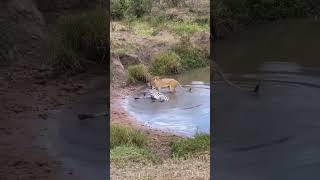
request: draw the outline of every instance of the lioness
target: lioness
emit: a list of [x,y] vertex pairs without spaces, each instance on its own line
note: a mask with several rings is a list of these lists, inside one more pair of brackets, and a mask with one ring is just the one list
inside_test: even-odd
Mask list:
[[170,78],[164,78],[162,79],[158,76],[156,76],[151,79],[151,80],[148,84],[149,88],[151,85],[151,88],[156,88],[160,93],[161,88],[170,88],[168,89],[172,92],[175,92],[176,88],[179,85],[182,89],[182,87],[178,81],[174,79]]

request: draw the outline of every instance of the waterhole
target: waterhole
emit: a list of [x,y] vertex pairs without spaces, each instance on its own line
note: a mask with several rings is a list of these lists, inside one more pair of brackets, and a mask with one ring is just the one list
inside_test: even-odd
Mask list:
[[189,92],[189,87],[184,87],[184,89],[177,87],[176,93],[171,93],[166,89],[160,90],[168,96],[170,100],[166,102],[152,102],[150,98],[134,100],[134,97],[128,97],[124,106],[128,112],[140,122],[150,127],[174,133],[179,135],[192,136],[198,132],[210,134],[210,84],[209,86],[210,78],[210,67],[193,70],[175,77],[172,77],[176,79],[183,85],[189,85],[191,88],[191,92]]

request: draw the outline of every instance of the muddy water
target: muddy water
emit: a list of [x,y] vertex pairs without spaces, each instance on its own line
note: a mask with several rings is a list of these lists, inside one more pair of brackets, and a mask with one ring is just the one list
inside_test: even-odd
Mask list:
[[132,97],[128,97],[125,104],[126,110],[139,121],[152,128],[155,128],[185,136],[191,136],[198,132],[210,133],[210,88],[209,84],[210,80],[210,68],[208,67],[194,70],[184,74],[174,77],[183,85],[191,85],[191,93],[185,89],[177,88],[177,93],[171,93],[164,89],[163,92],[171,99],[167,102],[152,102],[151,99],[142,99],[136,100]]
[[219,42],[217,48],[218,60],[225,71],[231,74],[230,78],[244,88],[252,90],[259,79],[263,79],[258,96],[248,92],[241,92],[218,81],[215,86],[214,106],[216,110],[214,115],[215,147],[212,153],[216,154],[214,175],[216,179],[223,180],[235,179],[240,180],[278,180],[288,179],[292,180],[305,179],[320,179],[320,145],[319,141],[320,133],[320,65],[319,56],[320,48],[319,44],[320,40],[318,33],[320,29],[320,22],[312,20],[289,20],[258,26],[233,36],[229,39]]
[[49,137],[48,148],[50,151],[51,156],[63,162],[65,170],[60,175],[60,179],[77,180],[86,180],[91,179],[102,180],[107,178],[107,152],[108,151],[106,141],[107,133],[106,129],[108,121],[104,117],[82,120],[78,120],[78,113],[95,113],[104,112],[108,106],[106,106],[105,89],[97,91],[94,91],[84,95],[82,99],[77,102],[50,113],[48,121],[49,125]]

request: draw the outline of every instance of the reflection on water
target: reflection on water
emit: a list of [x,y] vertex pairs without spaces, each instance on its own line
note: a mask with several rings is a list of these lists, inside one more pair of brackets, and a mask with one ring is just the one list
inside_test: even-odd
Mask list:
[[320,30],[320,21],[302,19],[296,20],[277,21],[279,22],[270,23],[250,28],[247,30],[238,34],[231,35],[227,40],[218,41],[216,44],[217,60],[225,71],[235,73],[243,73],[256,72],[257,68],[263,63],[272,61],[283,62],[290,62],[308,66],[320,66],[319,55],[319,46],[320,38],[319,34]]
[[178,87],[176,93],[170,93],[163,88],[163,92],[171,99],[167,102],[153,102],[149,99],[141,99],[135,101],[133,97],[129,97],[125,106],[128,112],[132,114],[138,120],[153,128],[161,129],[182,135],[191,136],[196,132],[201,132],[210,133],[210,92],[209,85],[210,67],[198,69],[175,77],[182,85],[190,85],[194,84],[191,93]]
[[220,83],[215,86],[215,95],[214,100],[215,112],[214,116],[215,120],[214,130],[217,138],[215,142],[215,153],[219,154],[214,162],[219,168],[215,170],[215,179],[227,180],[232,179],[242,180],[267,179],[277,180],[288,179],[292,180],[305,179],[319,179],[320,147],[318,141],[320,125],[319,121],[320,113],[320,68],[319,53],[320,47],[318,43],[320,39],[318,35],[320,28],[320,22],[309,20],[289,20],[258,26],[236,35],[227,40],[218,42],[217,54],[221,65],[225,71],[232,74],[232,80],[237,79],[238,83],[243,86],[254,87],[258,79],[263,79],[258,96],[248,93],[244,93]]

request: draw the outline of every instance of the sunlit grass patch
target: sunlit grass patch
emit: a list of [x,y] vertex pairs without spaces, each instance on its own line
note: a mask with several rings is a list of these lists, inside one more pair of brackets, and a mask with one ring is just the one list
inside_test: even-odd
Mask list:
[[149,79],[150,75],[147,68],[142,64],[137,64],[139,65],[133,65],[129,66],[127,70],[128,72],[128,78],[127,76],[128,83],[145,82]]
[[124,145],[122,146],[118,146],[110,150],[110,158],[112,163],[117,165],[118,166],[125,166],[134,164],[137,165],[144,165],[149,164],[160,163],[161,161],[160,157],[159,157],[146,148],[141,148],[133,146],[128,146]]
[[164,51],[157,54],[152,58],[151,63],[150,71],[155,75],[174,74],[180,73],[182,71],[182,67],[180,62],[180,58],[175,52],[171,51]]
[[209,26],[206,26],[200,25],[196,23],[189,21],[185,22],[184,21],[180,22],[169,22],[168,21],[167,26],[169,30],[170,31],[178,35],[191,34],[204,30],[209,30]]
[[129,41],[124,42],[120,42],[116,40],[112,39],[111,38],[110,50],[112,53],[121,54],[132,53],[136,51],[139,47],[138,45],[128,42]]
[[210,137],[208,134],[198,133],[193,137],[195,138],[187,138],[176,140],[172,140],[171,145],[171,154],[172,158],[187,158],[193,155],[202,152],[211,150],[210,149]]
[[153,32],[154,34],[155,29],[147,22],[145,21],[135,20],[129,23],[129,27],[133,33],[139,36],[144,37],[148,37],[152,36]]
[[173,46],[173,51],[180,56],[180,60],[181,64],[184,69],[185,70],[197,68],[202,67],[209,65],[209,61],[207,52],[201,49],[195,48],[190,45],[181,45],[181,44],[174,47]]
[[110,126],[110,148],[112,149],[118,146],[126,145],[129,146],[144,147],[147,145],[148,141],[148,139],[144,133],[138,130],[128,127],[120,125],[114,124]]

